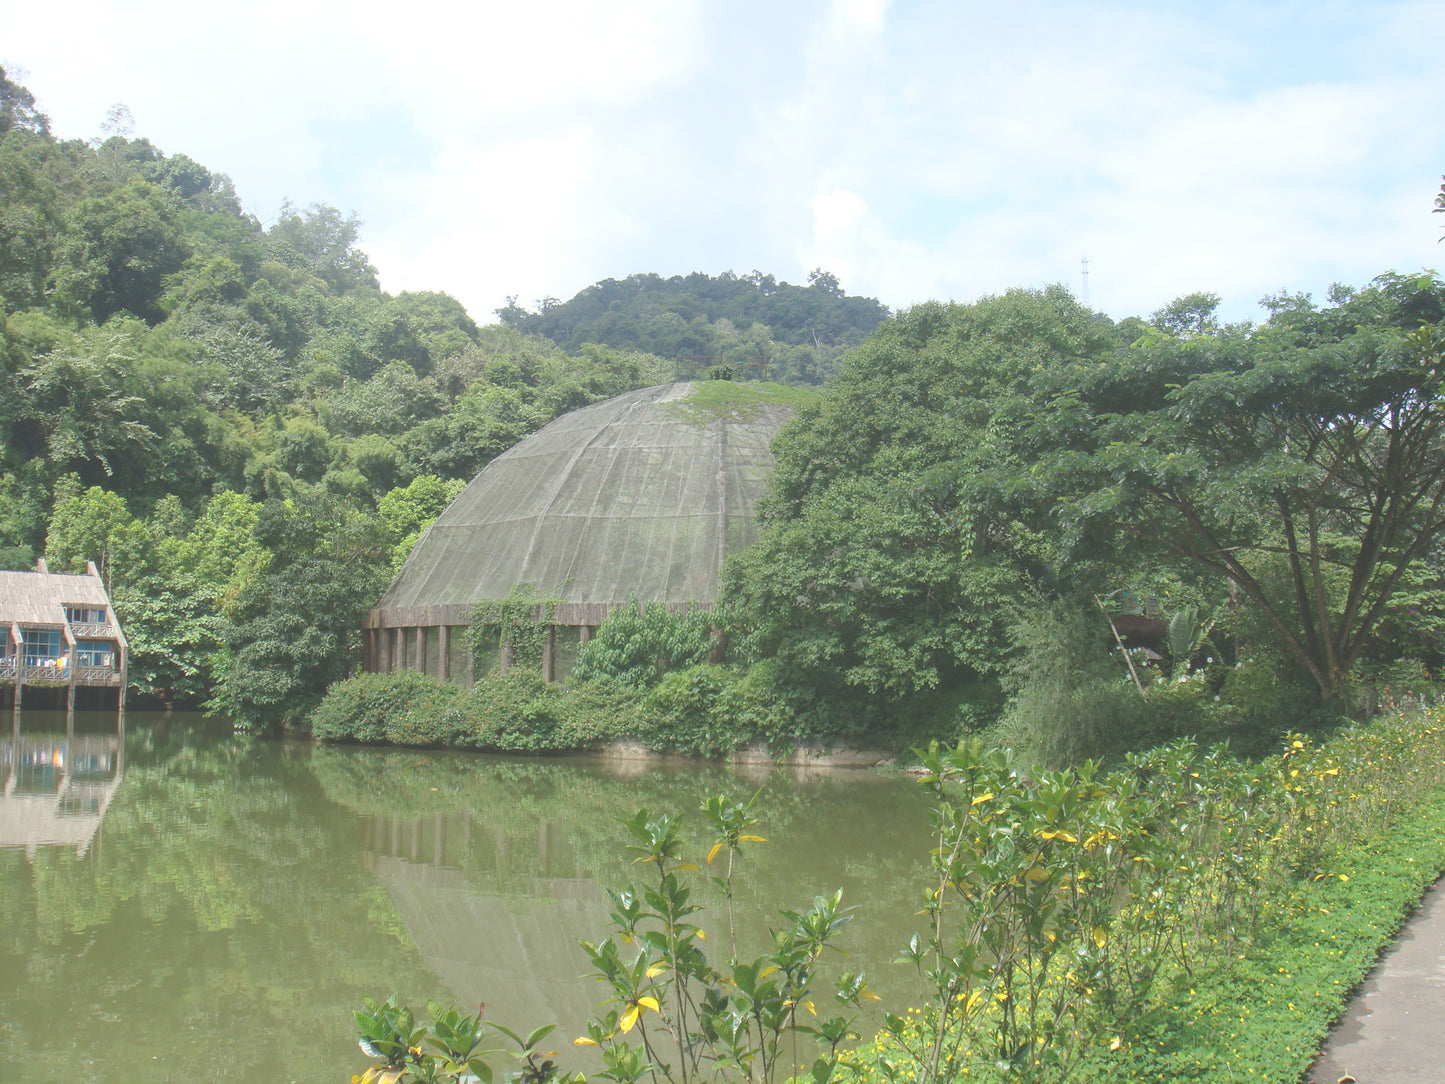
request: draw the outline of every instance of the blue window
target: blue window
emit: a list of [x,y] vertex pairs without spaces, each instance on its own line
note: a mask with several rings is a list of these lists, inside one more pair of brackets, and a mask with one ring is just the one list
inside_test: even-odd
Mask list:
[[86,624],[107,624],[106,610],[92,607],[78,606],[67,606],[67,620],[73,624],[79,623]]
[[22,632],[22,653],[24,666],[53,666],[60,654],[61,633],[59,629],[44,629],[24,628]]
[[114,644],[102,641],[79,641],[77,645],[77,666],[113,668],[115,664]]

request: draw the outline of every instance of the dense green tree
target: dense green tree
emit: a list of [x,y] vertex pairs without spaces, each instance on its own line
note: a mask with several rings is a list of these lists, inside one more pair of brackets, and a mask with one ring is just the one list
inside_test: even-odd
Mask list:
[[970,305],[923,304],[890,321],[850,357],[814,407],[808,405],[774,443],[778,462],[761,513],[763,532],[758,542],[729,567],[727,593],[758,657],[777,658],[813,685],[850,687],[892,699],[997,673],[1005,661],[1007,609],[1048,566],[1046,544],[1006,516],[1001,503],[967,491],[961,480],[996,463],[1006,444],[1001,435],[1027,407],[1029,387],[1039,372],[1102,358],[1112,349],[1112,337],[1060,287],[1042,291],[1017,290]]
[[202,596],[208,605],[222,612],[230,607],[243,589],[270,564],[271,554],[255,537],[261,508],[240,494],[224,491],[215,495],[188,531],[165,538],[160,544],[160,560],[167,574],[176,580],[185,580],[187,588]]
[[[140,695],[169,704],[201,705],[227,662],[221,638],[222,615],[231,610],[251,583],[267,569],[271,556],[254,537],[260,508],[239,494],[224,491],[216,495],[188,529],[180,526],[183,516],[155,544],[155,570],[129,582],[116,592],[115,603],[130,642],[132,686]],[[159,532],[164,511],[159,509],[151,527]]]
[[353,438],[369,433],[396,435],[428,419],[440,416],[446,403],[433,382],[418,377],[408,365],[397,361],[387,364],[366,381],[349,380],[321,403],[321,413],[330,431],[344,437]]
[[272,248],[286,265],[308,272],[339,294],[358,288],[377,289],[376,271],[364,254],[355,247],[361,225],[355,214],[344,216],[335,208],[315,203],[300,211],[289,203],[284,205],[277,221],[268,232]]
[[222,323],[213,325],[200,332],[201,360],[216,367],[212,385],[205,392],[213,407],[231,406],[243,411],[253,412],[285,400],[290,369],[282,352],[247,327]]
[[1325,700],[1338,696],[1351,669],[1365,654],[1396,597],[1445,531],[1445,418],[1441,406],[1444,284],[1432,278],[1386,275],[1361,292],[1337,291],[1338,305],[1318,310],[1302,299],[1277,300],[1266,324],[1218,329],[1190,321],[1187,327],[1169,323],[1108,362],[1077,361],[1038,380],[1031,419],[1011,432],[1009,453],[992,473],[1005,489],[1020,487],[1076,542],[1105,531],[1174,554],[1228,582],[1259,611],[1284,652],[1306,671]]
[[530,403],[521,391],[479,381],[458,399],[451,412],[442,417],[424,422],[408,432],[400,443],[409,471],[418,474],[434,474],[446,478],[470,478],[488,462],[550,419],[546,413]]
[[118,323],[71,339],[40,357],[31,367],[18,374],[20,387],[26,398],[25,420],[32,435],[19,434],[17,444],[37,448],[43,442],[45,454],[58,470],[77,469],[97,481],[98,475],[113,476],[121,456],[143,457],[153,449],[156,435],[142,420],[142,399],[134,393],[133,379],[139,344],[135,329]]
[[393,544],[392,569],[399,569],[422,533],[460,493],[465,484],[462,480],[445,481],[433,475],[423,475],[412,480],[407,486],[396,488],[383,495],[378,502],[377,511]]
[[318,702],[329,684],[347,677],[357,665],[361,620],[391,575],[390,548],[375,519],[361,516],[338,502],[315,495],[304,501],[269,501],[259,510],[253,535],[258,543],[274,555],[270,569],[245,583],[218,628],[225,650],[210,706],[252,729],[267,729],[302,718]]
[[442,359],[463,352],[478,341],[479,329],[460,303],[447,294],[426,291],[403,293],[383,300],[371,322],[372,350],[389,362],[405,362],[419,375],[429,374]]
[[[544,336],[573,351],[588,343],[641,350],[687,364],[690,358],[704,368],[713,363],[758,365],[769,378],[816,384],[833,369],[844,350],[859,344],[889,313],[877,300],[846,295],[835,276],[819,268],[809,276],[809,286],[792,285],[756,271],[745,277],[726,272],[716,277],[700,273],[666,278],[651,273],[600,281],[564,303],[550,298],[533,313],[519,307],[514,297],[496,314],[508,326]],[[814,364],[800,365],[790,351],[809,347]]]
[[33,95],[28,89],[11,81],[6,74],[4,68],[0,66],[0,139],[13,130],[34,132],[43,135],[49,135],[49,119],[36,109]]
[[23,128],[14,128],[0,139],[0,298],[10,311],[41,306],[47,299],[47,283],[53,269],[57,247],[66,236],[68,213],[76,197],[77,182],[75,178],[88,151],[80,144],[57,144],[45,135]]
[[161,188],[137,177],[104,195],[83,199],[73,209],[60,263],[52,277],[62,301],[102,322],[122,310],[154,324],[164,318],[161,303],[163,280],[181,269],[189,255],[176,208]]
[[55,572],[85,572],[87,561],[93,561],[109,590],[138,580],[154,568],[154,538],[144,524],[134,517],[119,496],[95,486],[82,490],[74,475],[63,478],[57,487],[55,507],[46,537],[46,560]]

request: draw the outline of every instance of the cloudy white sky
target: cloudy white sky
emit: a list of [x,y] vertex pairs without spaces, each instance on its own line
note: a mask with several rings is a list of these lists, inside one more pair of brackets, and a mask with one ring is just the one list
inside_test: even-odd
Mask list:
[[94,138],[113,103],[129,106],[137,134],[231,176],[247,208],[269,223],[285,200],[355,211],[385,289],[445,289],[485,322],[506,296],[567,298],[595,280],[637,272],[764,271],[800,283],[814,266],[833,270],[849,293],[876,296],[897,309],[928,298],[968,300],[1013,286],[1063,282],[1079,293],[1086,254],[1090,304],[1116,317],[1148,313],[1186,291],[1218,292],[1231,319],[1255,315],[1258,298],[1278,291],[1324,293],[1328,285],[1445,264],[1442,218],[1429,213],[1444,170],[1445,0],[1271,2],[872,0],[609,0],[438,1],[258,0],[204,4],[174,0],[69,0],[0,7],[0,62],[34,93],[60,138]]

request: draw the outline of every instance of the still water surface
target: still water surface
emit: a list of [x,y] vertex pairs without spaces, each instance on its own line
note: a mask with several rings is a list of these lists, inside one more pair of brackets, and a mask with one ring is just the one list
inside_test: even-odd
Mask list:
[[[497,758],[470,754],[327,747],[238,737],[223,725],[189,715],[107,714],[24,712],[0,748],[0,1082],[215,1081],[342,1082],[364,1067],[350,1022],[363,994],[487,1006],[487,1017],[521,1030],[558,1020],[563,1052],[601,995],[575,942],[606,935],[607,889],[644,875],[622,849],[624,832],[613,818],[643,808],[690,813],[713,792],[744,798],[761,787],[759,832],[770,841],[747,854],[738,874],[738,922],[744,956],[756,954],[779,906],[797,907],[838,886],[859,910],[846,938],[847,967],[863,967],[894,1008],[911,997],[912,978],[891,962],[911,930],[927,863],[927,811],[916,786],[898,775],[858,771],[794,773],[779,769],[733,770],[713,765],[616,763],[584,758]],[[715,909],[701,921],[719,950],[727,920]]]

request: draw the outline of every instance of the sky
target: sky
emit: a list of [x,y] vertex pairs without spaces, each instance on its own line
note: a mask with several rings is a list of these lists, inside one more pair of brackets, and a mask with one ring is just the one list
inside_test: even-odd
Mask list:
[[529,0],[525,3],[349,0],[69,0],[0,6],[0,64],[35,95],[57,138],[95,139],[115,103],[131,110],[135,135],[231,177],[246,209],[269,224],[285,203],[331,205],[362,220],[361,240],[387,291],[442,290],[460,299],[480,323],[513,296],[526,308],[628,273],[761,272],[802,284],[814,267],[832,271],[848,293],[876,297],[896,310],[929,299],[968,301],[1012,287],[1061,283],[1113,318],[1147,314],[1193,290],[1218,293],[1227,320],[1258,318],[1263,296],[1306,291],[1323,302],[1328,286],[1445,265],[1444,216],[1429,213],[1445,170],[1444,0],[1272,2],[873,0]]

